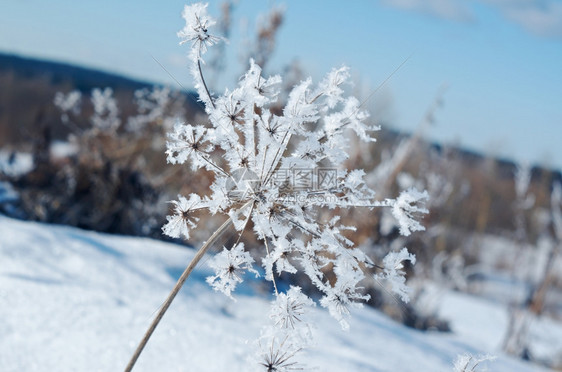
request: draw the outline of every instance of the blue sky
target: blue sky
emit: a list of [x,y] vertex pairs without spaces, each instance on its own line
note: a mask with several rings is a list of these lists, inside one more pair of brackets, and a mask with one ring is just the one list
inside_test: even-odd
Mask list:
[[[416,129],[441,91],[443,106],[435,112],[436,123],[424,131],[429,138],[492,154],[562,168],[562,0],[369,0],[344,1],[288,0],[285,4],[285,22],[281,30],[270,71],[280,70],[291,61],[298,59],[305,72],[317,79],[334,67],[345,63],[352,69],[358,90],[367,96],[403,62],[407,61],[373,97],[369,104],[374,114],[395,128],[412,131]],[[186,87],[191,86],[186,67],[187,47],[179,47],[176,32],[184,26],[181,17],[184,1],[99,0],[94,1],[49,0],[2,0],[0,7],[0,51],[76,63],[119,73],[141,79],[175,84],[151,56],[155,58]],[[243,54],[243,35],[252,33],[257,15],[282,2],[239,0],[234,13],[234,30],[229,47],[230,66],[220,82],[231,83],[242,70],[239,56]],[[218,14],[219,2],[210,1],[211,13]]]

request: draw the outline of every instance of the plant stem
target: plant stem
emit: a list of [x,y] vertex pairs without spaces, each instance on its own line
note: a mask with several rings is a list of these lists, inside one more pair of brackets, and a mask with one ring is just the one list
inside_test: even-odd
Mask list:
[[144,348],[163,316],[166,312],[179,291],[185,282],[206,252],[223,232],[232,224],[232,219],[229,219],[223,223],[203,245],[197,252],[176,283],[174,287],[163,304],[158,313],[147,330],[125,369],[125,372],[130,372],[133,368]]
[[203,76],[201,65],[201,61],[199,58],[197,61],[197,65],[201,80],[203,84],[203,86],[208,97],[209,101],[214,109],[216,108],[207,86],[205,80]]

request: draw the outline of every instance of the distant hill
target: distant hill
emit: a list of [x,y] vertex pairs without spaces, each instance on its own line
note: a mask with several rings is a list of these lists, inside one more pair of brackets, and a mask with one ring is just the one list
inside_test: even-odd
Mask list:
[[42,79],[47,79],[49,83],[56,86],[60,85],[71,84],[74,88],[83,92],[87,92],[96,87],[104,87],[109,86],[116,90],[134,90],[153,85],[152,83],[134,80],[110,73],[63,63],[30,58],[9,54],[0,53],[0,74],[12,73],[16,78],[25,80]]
[[[28,143],[35,133],[42,128],[49,127],[54,138],[64,138],[67,134],[66,129],[60,126],[60,113],[53,103],[54,96],[58,91],[66,92],[77,89],[84,93],[88,93],[94,88],[112,87],[120,103],[120,110],[125,115],[134,108],[121,104],[125,102],[132,103],[133,94],[135,90],[156,85],[146,81],[138,81],[110,73],[63,63],[55,62],[0,53],[0,111],[0,146],[4,145],[17,146],[23,143]],[[201,111],[201,107],[197,102],[197,96],[192,92],[185,92],[188,112],[194,112]]]

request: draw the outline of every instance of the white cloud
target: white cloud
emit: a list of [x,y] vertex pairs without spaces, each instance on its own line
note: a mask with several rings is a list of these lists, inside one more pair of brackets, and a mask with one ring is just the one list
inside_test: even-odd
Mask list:
[[465,4],[462,0],[382,0],[382,4],[393,7],[409,11],[414,11],[450,20],[466,22],[472,20],[473,15],[469,8]]
[[[558,0],[478,0],[480,2],[497,9],[507,20],[519,25],[529,32],[538,36],[554,38],[562,40],[562,1]],[[388,6],[408,11],[412,11],[429,15],[449,20],[466,22],[474,19],[475,15],[471,9],[467,6],[467,0],[381,0],[382,4]]]
[[497,6],[502,15],[511,21],[517,23],[528,31],[539,36],[562,39],[562,2],[559,0],[484,0],[484,2]]

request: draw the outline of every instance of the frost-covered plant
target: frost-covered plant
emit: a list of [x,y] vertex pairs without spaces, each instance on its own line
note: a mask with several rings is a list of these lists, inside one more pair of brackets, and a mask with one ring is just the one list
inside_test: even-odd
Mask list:
[[[134,106],[117,99],[112,88],[96,88],[84,94],[77,90],[65,93],[59,92],[54,96],[54,103],[60,109],[62,122],[69,130],[67,143],[54,143],[50,145],[49,159],[66,158],[71,161],[49,161],[50,172],[57,174],[57,179],[46,193],[54,195],[45,209],[49,210],[54,222],[62,222],[100,230],[108,229],[130,234],[158,234],[162,223],[156,220],[163,218],[166,212],[165,206],[156,200],[166,192],[167,174],[162,174],[159,163],[165,143],[165,132],[173,126],[174,117],[184,112],[178,106],[184,103],[182,95],[167,88],[153,87],[134,91]],[[126,97],[127,91],[120,91],[118,97]],[[166,200],[172,197],[167,195]]]
[[273,5],[270,9],[267,14],[261,15],[258,19],[255,40],[253,41],[248,40],[244,49],[243,63],[247,63],[248,59],[254,59],[259,66],[264,70],[275,49],[277,35],[284,21],[285,5]]
[[467,353],[468,354],[463,354],[458,356],[454,363],[453,372],[469,372],[484,371],[487,369],[478,368],[485,362],[493,361],[497,358],[492,355],[480,355],[476,357],[472,355]]
[[[526,279],[529,284],[525,297],[520,303],[510,306],[510,317],[506,334],[503,343],[503,347],[506,352],[526,359],[532,354],[530,340],[531,326],[535,318],[541,316],[545,307],[545,301],[549,287],[552,285],[551,279],[556,266],[557,256],[562,253],[562,214],[561,210],[562,198],[562,187],[557,181],[553,186],[550,203],[550,218],[552,226],[553,239],[543,236],[534,247],[532,265],[526,264]],[[525,208],[525,201],[529,199],[531,204],[534,200],[534,196],[528,192],[528,185],[531,173],[523,178],[526,179],[524,187],[519,186],[517,190],[517,202]],[[517,181],[520,176],[516,179],[516,186],[522,181]],[[520,269],[521,263],[516,267]]]
[[[465,259],[460,254],[444,250],[439,250],[439,239],[443,236],[443,232],[448,230],[448,219],[443,215],[436,219],[431,219],[424,224],[427,230],[424,235],[413,239],[421,239],[424,249],[426,259],[416,263],[414,274],[408,283],[411,300],[407,305],[403,305],[402,320],[406,325],[422,329],[432,328],[445,331],[450,330],[447,321],[440,318],[438,309],[442,300],[443,295],[448,289],[457,288],[466,289]],[[396,183],[399,189],[403,190],[413,187],[427,190],[429,197],[426,207],[435,212],[443,211],[446,206],[466,196],[467,184],[460,187],[454,187],[454,180],[459,178],[457,165],[453,163],[447,154],[447,150],[441,150],[429,149],[429,155],[418,163],[414,169],[403,169],[396,175]],[[387,236],[394,231],[396,223],[389,213],[384,213],[381,218],[380,233]],[[399,155],[403,156],[404,147],[410,140],[403,141],[396,147]],[[386,160],[390,167],[390,175],[398,169],[393,161]],[[391,244],[396,244],[394,239]]]
[[[273,324],[265,330],[260,339],[264,360],[260,363],[269,370],[283,370],[293,366],[292,357],[305,346],[306,332],[296,331],[298,327],[308,328],[301,320],[312,300],[295,287],[284,293],[279,290],[276,278],[284,272],[291,274],[302,271],[323,295],[319,302],[346,328],[350,308],[369,297],[362,292],[360,282],[365,278],[364,269],[374,267],[374,263],[346,236],[346,231],[354,231],[354,227],[341,225],[337,210],[359,207],[364,208],[389,207],[400,225],[401,234],[407,235],[424,227],[415,219],[428,211],[417,204],[427,199],[427,194],[413,189],[404,192],[396,199],[375,200],[375,192],[365,183],[363,170],[347,170],[343,165],[348,156],[348,131],[365,141],[375,141],[371,134],[379,127],[364,124],[368,117],[357,98],[344,95],[344,86],[350,75],[346,67],[334,69],[316,86],[309,77],[294,87],[282,112],[271,110],[278,97],[282,78],[278,76],[262,77],[261,68],[253,60],[236,88],[217,96],[210,95],[202,73],[203,56],[209,47],[220,41],[209,29],[215,22],[207,13],[207,5],[199,3],[185,7],[183,14],[187,24],[178,34],[182,43],[192,44],[189,56],[196,89],[210,121],[207,125],[176,124],[167,144],[167,160],[172,164],[189,164],[193,171],[206,169],[215,175],[208,196],[192,194],[174,201],[175,212],[162,229],[167,236],[188,238],[197,224],[197,214],[206,211],[212,215],[223,215],[227,220],[201,248],[178,282],[129,364],[131,368],[161,317],[197,262],[218,235],[232,225],[237,233],[236,243],[224,248],[210,263],[216,274],[207,279],[213,288],[230,296],[242,279],[242,270],[252,270],[253,260],[240,242],[244,233],[251,230],[264,245],[259,257],[265,271],[265,279],[273,284],[275,298],[271,318]],[[402,260],[413,261],[413,257],[404,250],[387,258],[382,279],[394,281],[394,288],[405,299]],[[318,211],[332,211],[328,219],[318,219]]]
[[551,207],[552,221],[554,229],[555,237],[559,244],[562,243],[562,183],[558,182],[554,184],[553,189],[551,196]]
[[[543,265],[530,265],[526,263],[523,254],[516,254],[513,265],[513,275],[526,280],[529,284],[529,289],[525,299],[522,301],[514,301],[510,307],[510,317],[506,334],[503,343],[504,350],[512,355],[523,356],[528,353],[528,341],[527,337],[530,323],[530,315],[527,308],[531,305],[536,287],[533,273],[541,269]],[[529,188],[531,180],[531,167],[527,164],[521,164],[517,166],[514,176],[514,185],[516,198],[514,204],[516,230],[515,235],[518,244],[516,246],[520,253],[529,248],[527,222],[525,212],[534,206],[535,196],[530,192]],[[536,257],[540,252],[537,248]]]
[[[178,92],[174,91],[167,87],[154,86],[150,89],[144,88],[134,91],[133,103],[136,107],[137,113],[128,117],[125,123],[124,129],[129,132],[141,133],[148,124],[154,122],[163,124],[167,130],[173,125],[166,125],[182,113],[175,107],[171,110],[178,100]],[[70,128],[82,135],[92,132],[103,132],[110,134],[121,127],[119,104],[114,95],[113,88],[93,88],[89,100],[94,111],[90,119],[91,127],[79,130]],[[82,92],[75,90],[67,93],[57,92],[54,99],[54,104],[60,109],[62,122],[68,125],[72,116],[76,116],[81,113],[84,102]]]
[[79,127],[73,120],[82,110],[83,98],[81,92],[77,90],[72,91],[66,94],[59,92],[55,95],[54,104],[62,111],[61,119],[63,123],[70,127],[71,131],[70,140],[73,142],[78,142],[78,146],[85,152],[92,151],[92,147],[97,147],[95,153],[101,152],[100,146],[93,146],[93,138],[106,135],[112,136],[119,127],[121,122],[117,100],[114,98],[112,89],[108,87],[103,89],[97,88],[92,89],[90,97],[90,102],[93,108],[93,115],[89,118],[91,126],[84,128]]
[[138,115],[130,117],[127,121],[126,127],[130,132],[143,133],[142,129],[144,129],[149,123],[162,121],[165,127],[172,127],[166,124],[173,119],[167,114],[167,109],[172,100],[172,91],[167,87],[154,87],[151,89],[146,88],[136,90],[134,93],[134,101],[137,107]]
[[531,180],[531,167],[527,164],[521,164],[517,166],[514,178],[515,189],[516,195],[516,199],[514,204],[515,214],[516,236],[520,243],[521,244],[527,243],[527,232],[525,216],[525,212],[531,208],[532,208],[535,202],[535,195],[529,191],[529,188]]
[[107,132],[115,131],[119,126],[121,122],[118,116],[119,112],[116,99],[113,96],[113,91],[110,87],[103,90],[96,88],[92,90],[91,100],[94,108],[94,114],[91,119],[93,127],[103,131],[109,131]]
[[383,259],[383,273],[374,275],[376,279],[387,280],[391,283],[393,292],[399,295],[403,301],[407,302],[409,299],[409,295],[410,289],[405,285],[404,266],[403,261],[409,261],[414,265],[416,260],[414,255],[408,252],[406,248],[404,248],[398,252],[391,252]]
[[75,90],[65,94],[61,92],[57,92],[54,99],[54,103],[63,113],[61,118],[64,123],[68,122],[69,118],[68,114],[69,112],[75,115],[79,114],[81,110],[82,95],[79,91]]
[[[183,102],[179,93],[167,87],[154,86],[150,89],[146,88],[139,89],[134,92],[133,102],[136,107],[136,113],[121,121],[119,103],[115,97],[112,88],[92,88],[89,101],[93,110],[88,126],[77,115],[81,113],[84,100],[82,94],[77,90],[66,93],[58,92],[55,96],[54,103],[61,110],[61,121],[72,130],[68,140],[74,143],[80,154],[89,157],[114,160],[124,154],[131,155],[139,145],[139,137],[146,136],[145,142],[149,143],[153,142],[152,147],[158,148],[159,153],[164,144],[157,139],[165,137],[164,133],[172,127],[177,118],[183,116],[183,109],[178,107]],[[149,131],[151,136],[147,135]]]
[[254,261],[249,252],[244,251],[244,243],[238,243],[229,250],[225,249],[220,253],[215,256],[209,265],[214,270],[216,274],[207,278],[207,282],[216,290],[222,292],[226,295],[232,298],[231,292],[235,289],[237,285],[243,281],[242,277],[246,270],[254,273],[259,276],[258,272],[252,268]]

